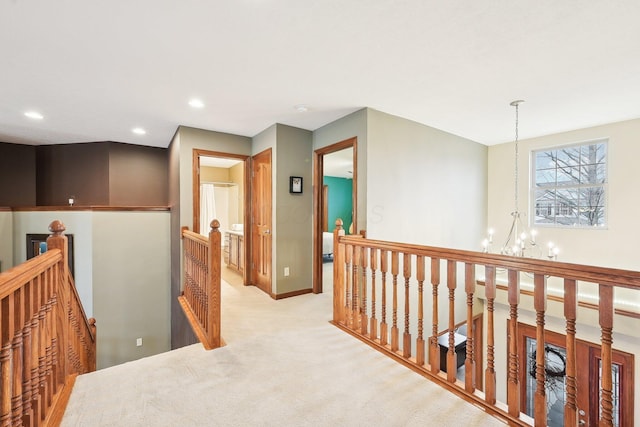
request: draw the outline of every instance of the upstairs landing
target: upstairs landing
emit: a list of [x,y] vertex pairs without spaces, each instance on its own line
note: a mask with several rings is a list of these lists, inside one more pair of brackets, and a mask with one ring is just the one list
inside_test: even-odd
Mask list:
[[502,426],[501,422],[329,324],[332,307],[331,294],[307,295],[276,301],[254,287],[233,286],[223,281],[223,335],[227,346],[207,352],[198,344],[84,375],[77,380],[61,426],[388,426]]

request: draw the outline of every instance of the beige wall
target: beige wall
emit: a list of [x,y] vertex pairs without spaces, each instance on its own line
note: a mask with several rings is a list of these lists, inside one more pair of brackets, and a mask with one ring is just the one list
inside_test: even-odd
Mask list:
[[[312,250],[313,246],[312,227],[312,211],[313,201],[312,178],[312,135],[310,131],[277,124],[277,161],[278,167],[275,171],[274,192],[273,198],[276,208],[276,216],[273,221],[276,225],[274,269],[275,282],[274,293],[281,294],[312,288]],[[289,176],[299,176],[303,178],[303,194],[289,194]],[[289,267],[289,276],[284,276],[285,267]]]
[[[367,128],[367,207],[367,237],[373,239],[463,249],[475,249],[477,238],[484,230],[486,219],[487,146],[399,117],[368,109]],[[417,336],[417,303],[414,298],[411,302],[410,310],[412,335]],[[466,319],[465,304],[456,305],[455,319],[456,323]],[[440,310],[438,322],[442,331],[448,323],[448,310]],[[440,307],[446,307],[448,303],[448,292],[440,291],[438,300]],[[456,301],[465,301],[464,286],[457,286]],[[457,273],[458,282],[462,283],[464,279],[463,265],[459,265]],[[446,283],[446,264],[441,264],[441,283]],[[432,293],[425,293],[425,306],[432,307]],[[425,330],[431,330],[431,318],[425,320]],[[404,315],[404,307],[399,307],[399,319]],[[393,297],[389,288],[388,301]],[[427,264],[427,278],[431,267]]]
[[[266,129],[253,138],[253,156],[267,149],[272,148],[272,198],[273,202],[272,217],[272,293],[278,295],[312,288],[312,207],[313,201],[311,156],[312,158],[312,132],[279,124],[276,124]],[[289,194],[289,176],[303,176],[303,193],[299,195]],[[290,276],[284,276],[284,267],[289,267]]]
[[230,182],[229,169],[227,168],[213,167],[207,166],[200,166],[200,178],[201,182]]
[[229,180],[237,184],[237,196],[237,216],[239,224],[244,222],[243,212],[244,213],[245,188],[244,175],[244,163],[239,163],[229,169]]
[[357,228],[354,232],[362,230],[367,230],[368,212],[367,189],[367,152],[368,148],[367,141],[368,133],[367,122],[369,109],[365,108],[348,115],[322,127],[314,131],[312,138],[314,151],[350,138],[357,137],[357,195],[358,199],[356,208],[357,212]]

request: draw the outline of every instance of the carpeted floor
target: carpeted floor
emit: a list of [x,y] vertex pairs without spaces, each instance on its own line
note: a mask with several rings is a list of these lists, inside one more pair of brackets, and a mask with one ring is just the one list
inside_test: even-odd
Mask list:
[[255,288],[223,283],[223,336],[228,346],[207,352],[198,344],[78,377],[61,426],[458,426],[500,426],[504,424],[329,324],[331,316],[331,291],[321,295],[308,295],[276,301]]

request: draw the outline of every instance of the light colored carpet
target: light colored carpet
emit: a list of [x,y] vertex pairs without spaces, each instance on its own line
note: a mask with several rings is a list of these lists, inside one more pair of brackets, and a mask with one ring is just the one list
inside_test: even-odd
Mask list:
[[207,352],[198,344],[78,377],[61,426],[458,426],[500,426],[504,424],[329,324],[331,316],[331,293],[303,296],[275,301],[254,287],[233,286],[225,283],[223,287],[223,334],[228,346]]

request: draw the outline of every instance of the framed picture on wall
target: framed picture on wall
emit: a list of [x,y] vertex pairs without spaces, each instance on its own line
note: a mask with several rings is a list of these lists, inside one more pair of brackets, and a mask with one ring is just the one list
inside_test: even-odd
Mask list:
[[303,192],[303,178],[301,177],[294,176],[290,176],[290,187],[289,192],[295,194],[299,194]]

